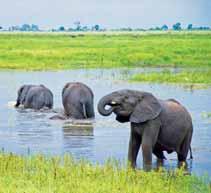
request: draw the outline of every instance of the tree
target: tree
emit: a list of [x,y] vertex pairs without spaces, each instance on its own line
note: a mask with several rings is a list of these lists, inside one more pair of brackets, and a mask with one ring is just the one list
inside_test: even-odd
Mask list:
[[181,23],[177,22],[179,23],[174,24],[173,26],[173,30],[178,31],[182,29],[181,27]]
[[156,26],[154,30],[160,31],[162,29],[160,27]]
[[4,27],[0,26],[0,30],[4,29],[2,28]]
[[81,30],[84,31],[88,31],[89,30],[88,26],[83,26]]
[[196,29],[203,30],[209,30],[210,28],[206,26],[201,26],[198,28]]
[[120,28],[119,31],[132,31],[132,28],[128,27],[124,27],[126,28]]
[[193,25],[191,24],[189,24],[187,28],[188,30],[192,30],[193,29]]
[[162,30],[166,31],[167,29],[168,31],[168,26],[166,24],[162,26],[161,29]]
[[74,22],[75,27],[76,25],[76,31],[80,31],[81,29],[81,25],[80,21],[76,21],[77,22]]
[[60,26],[59,29],[59,31],[65,31],[65,27],[64,26]]
[[100,27],[97,23],[96,26],[95,24],[93,28],[95,31],[99,31]]
[[31,26],[28,24],[23,24],[20,30],[23,31],[30,31],[31,30]]
[[11,26],[10,28],[9,26],[9,31],[18,31],[22,30],[22,28],[18,26]]
[[70,27],[69,29],[68,27],[68,31],[75,31],[75,29],[74,29]]
[[31,26],[31,30],[34,31],[39,31],[39,29],[38,25],[32,24]]

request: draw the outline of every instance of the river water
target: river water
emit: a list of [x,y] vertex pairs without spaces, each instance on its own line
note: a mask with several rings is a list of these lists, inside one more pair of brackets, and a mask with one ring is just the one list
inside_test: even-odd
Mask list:
[[[98,70],[89,69],[91,70],[77,70],[50,72],[32,72],[10,71],[0,71],[0,148],[4,151],[24,155],[40,153],[48,155],[62,155],[66,153],[70,153],[77,159],[84,158],[96,163],[103,163],[109,158],[113,158],[125,162],[127,158],[129,135],[129,123],[122,124],[115,121],[115,116],[104,117],[99,114],[96,109],[97,103],[101,97],[113,91],[120,89],[133,89],[151,92],[157,97],[163,99],[174,98],[181,102],[190,112],[193,118],[194,132],[192,142],[193,155],[194,157],[193,161],[188,160],[188,166],[190,171],[198,175],[208,174],[211,175],[211,118],[207,117],[206,113],[211,111],[211,88],[202,88],[195,91],[192,86],[185,86],[161,84],[136,83],[127,81],[127,78],[139,71],[147,71],[152,69],[120,69]],[[10,105],[10,102],[16,100],[18,88],[23,84],[44,84],[54,93],[54,108],[58,109],[62,108],[61,92],[64,84],[71,81],[79,81],[88,85],[94,91],[94,96],[96,117],[92,128],[85,127],[72,129],[74,128],[69,127],[67,121],[62,121],[48,120],[52,113],[42,112],[36,112],[29,110],[17,110]],[[164,167],[169,168],[175,168],[177,165],[176,153],[173,153],[165,156],[169,159],[164,162]],[[137,163],[140,168],[142,165],[142,156],[140,151]],[[156,159],[153,157],[153,164],[156,165]]]

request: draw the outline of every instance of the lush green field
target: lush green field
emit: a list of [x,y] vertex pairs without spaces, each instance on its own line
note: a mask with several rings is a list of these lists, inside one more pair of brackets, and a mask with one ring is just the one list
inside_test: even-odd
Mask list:
[[180,72],[178,73],[171,73],[170,71],[166,71],[149,73],[141,73],[133,76],[132,79],[134,81],[146,82],[163,83],[167,83],[165,82],[172,83],[178,83],[187,84],[185,83],[192,84],[211,84],[211,70],[207,69],[209,70],[203,71],[188,71],[190,70]]
[[117,34],[113,33],[103,34],[55,34],[51,33],[43,34],[24,34],[22,33],[18,34],[14,33],[8,34],[0,33],[0,69],[13,69],[36,70],[49,70],[66,69],[86,67],[86,68],[95,67],[99,68],[106,67],[123,67],[146,66],[150,67],[155,66],[170,66],[193,67],[211,67],[211,32],[201,33],[197,32],[185,33],[187,32],[169,33],[149,33],[131,33],[125,34],[121,33]]
[[63,159],[54,157],[55,158],[48,158],[38,155],[34,157],[23,157],[12,155],[0,154],[0,193],[24,193],[22,192],[31,193],[107,193],[182,193],[211,193],[211,188],[206,178],[199,178],[194,176],[186,175],[181,170],[168,172],[162,171],[155,171],[149,172],[139,171],[135,171],[131,169],[121,169],[116,162],[108,162],[105,166],[93,165],[84,161],[77,162],[67,155]]

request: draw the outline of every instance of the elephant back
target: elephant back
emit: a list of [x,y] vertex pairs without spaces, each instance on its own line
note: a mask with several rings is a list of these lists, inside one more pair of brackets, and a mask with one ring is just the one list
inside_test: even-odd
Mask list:
[[72,82],[66,84],[62,91],[63,107],[64,105],[65,112],[67,116],[72,116],[75,118],[81,119],[82,118],[87,118],[94,117],[94,107],[93,103],[94,95],[91,89],[86,85],[82,83],[76,82],[72,83]]
[[53,106],[53,95],[51,91],[47,88],[43,86],[35,86],[30,89],[26,98],[25,107],[30,108],[36,109],[40,109],[44,107],[50,108],[50,110]]

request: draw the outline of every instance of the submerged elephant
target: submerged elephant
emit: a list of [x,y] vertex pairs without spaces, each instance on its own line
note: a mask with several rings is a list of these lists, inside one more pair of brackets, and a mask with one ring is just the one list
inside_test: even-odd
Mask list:
[[30,108],[34,109],[39,110],[43,108],[47,108],[51,109],[53,106],[53,95],[51,91],[43,85],[22,85],[18,91],[18,95],[15,107],[20,107],[18,106],[23,105],[24,108]]
[[[140,146],[142,145],[142,151],[144,168],[145,167],[151,166],[152,160],[152,153],[159,159],[163,160],[165,157],[163,151],[167,151],[168,154],[176,151],[179,162],[186,161],[189,149],[192,157],[191,146],[191,142],[193,130],[191,115],[188,112],[180,103],[173,99],[163,100],[158,99],[150,93],[132,90],[121,90],[112,93],[105,96],[99,101],[98,110],[101,115],[108,116],[113,112],[116,114],[116,120],[122,123],[125,122],[130,122],[131,124],[130,143],[129,141],[128,159],[132,167],[136,167],[136,160]],[[106,105],[111,107],[109,109],[105,109]]]
[[67,117],[70,117],[76,119],[81,119],[94,118],[95,114],[94,113],[94,95],[92,91],[89,87],[82,83],[78,82],[71,82],[66,84],[62,91],[62,99],[64,108],[64,112]]

